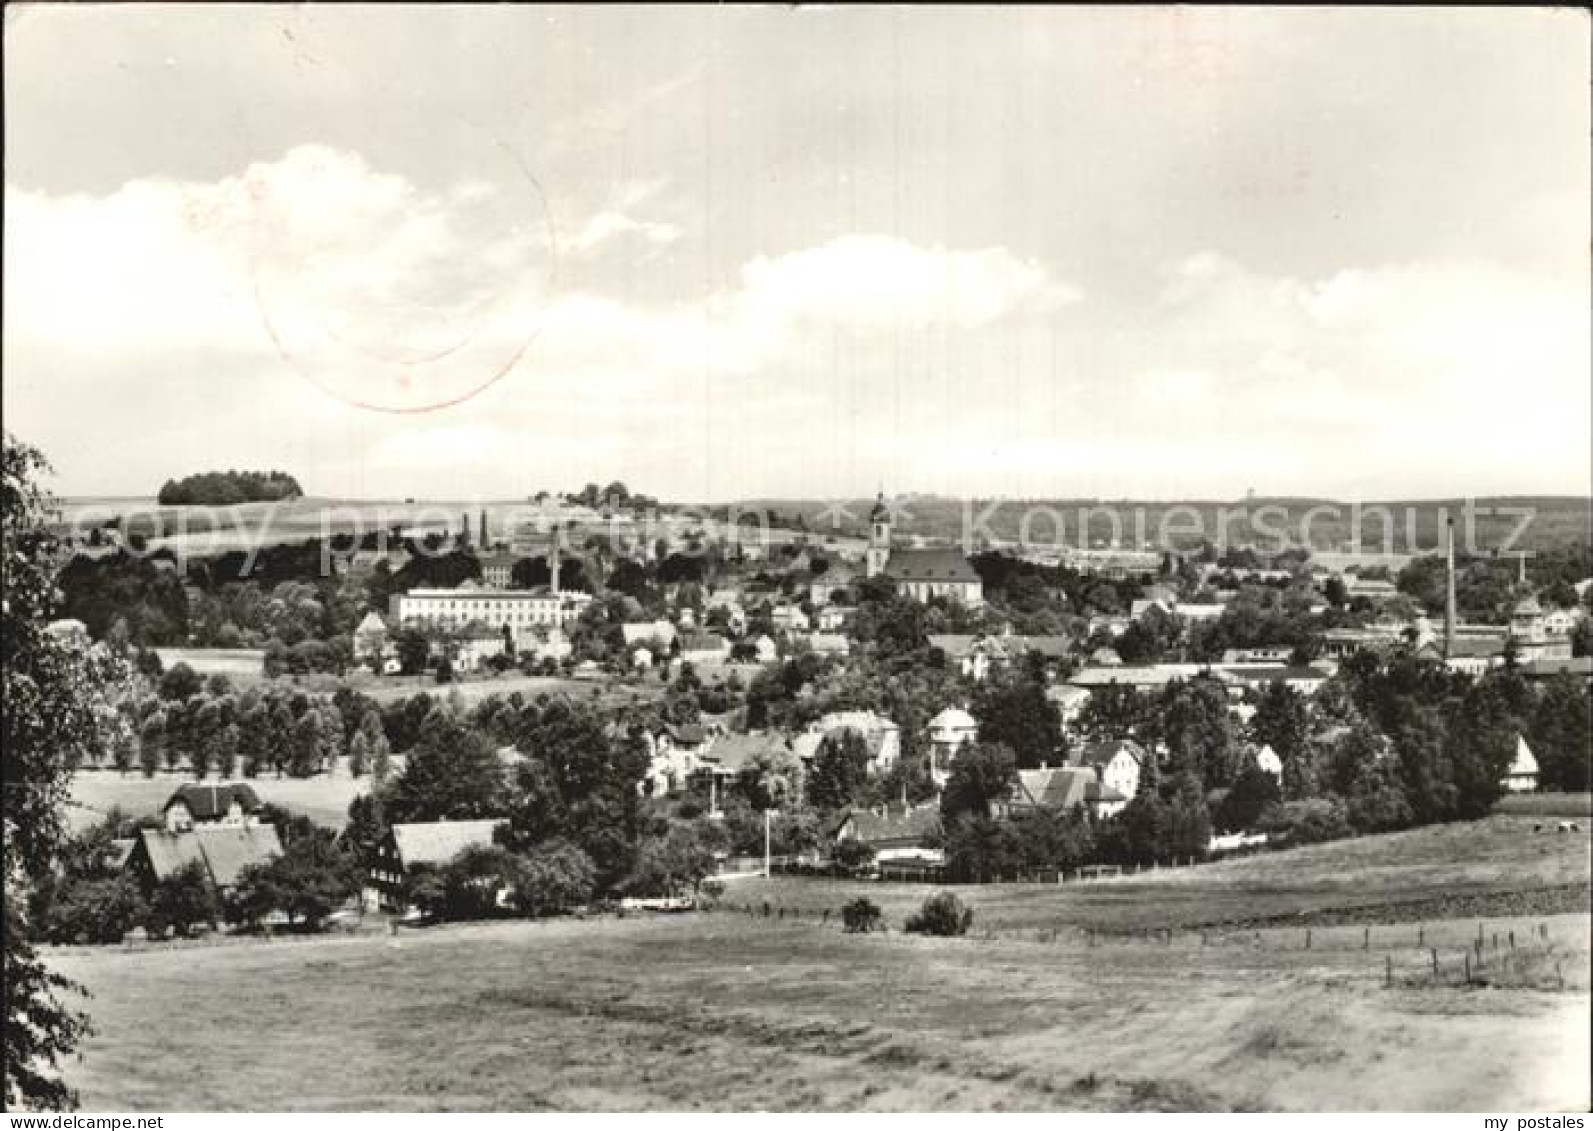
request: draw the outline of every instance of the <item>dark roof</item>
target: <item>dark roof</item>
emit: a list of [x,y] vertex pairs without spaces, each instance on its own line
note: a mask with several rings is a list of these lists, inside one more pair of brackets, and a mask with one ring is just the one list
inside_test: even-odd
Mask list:
[[153,877],[157,880],[165,879],[184,866],[193,862],[202,863],[215,886],[228,887],[235,884],[241,871],[247,866],[267,863],[282,852],[276,828],[270,825],[208,826],[178,833],[154,829],[143,829],[133,855],[141,851],[147,857]]
[[1038,653],[1050,658],[1062,658],[1069,654],[1072,646],[1072,638],[1065,635],[1015,635],[1010,638],[1011,646],[1024,651]]
[[894,580],[907,581],[978,583],[980,579],[963,553],[955,548],[892,550],[884,572]]
[[730,734],[720,737],[706,753],[701,756],[703,760],[725,771],[739,772],[750,764],[756,756],[766,751],[790,751],[790,744],[782,735],[767,733],[763,734]]
[[[1451,658],[1489,658],[1503,655],[1505,651],[1505,639],[1501,636],[1465,636],[1457,635],[1449,652]],[[1441,656],[1444,645],[1440,637],[1433,644]]]
[[1277,681],[1302,680],[1326,680],[1330,673],[1324,670],[1307,665],[1218,665],[1213,668],[1213,673],[1249,683],[1267,683]]
[[180,800],[185,803],[195,821],[217,820],[225,816],[232,802],[236,799],[245,813],[258,812],[262,806],[259,799],[250,785],[243,783],[208,785],[200,783],[190,783],[181,787],[170,797],[162,808],[163,813]]
[[700,724],[679,724],[668,727],[668,732],[671,738],[675,743],[685,745],[696,745],[707,741],[707,729]]
[[939,807],[932,803],[914,808],[888,807],[884,810],[855,809],[848,812],[836,830],[851,822],[855,839],[867,844],[877,844],[894,841],[921,841],[939,833],[942,826]]

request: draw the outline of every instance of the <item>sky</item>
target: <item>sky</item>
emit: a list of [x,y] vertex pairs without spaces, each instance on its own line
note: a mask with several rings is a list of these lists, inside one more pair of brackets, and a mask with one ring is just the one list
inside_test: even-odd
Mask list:
[[47,452],[62,495],[149,495],[166,479],[213,468],[283,468],[320,497],[511,498],[610,480],[676,502],[927,492],[964,496],[1235,498],[1247,493],[1369,498],[1590,492],[1589,15],[1577,10],[1104,8],[921,9],[22,5],[5,9],[4,401],[6,429]]

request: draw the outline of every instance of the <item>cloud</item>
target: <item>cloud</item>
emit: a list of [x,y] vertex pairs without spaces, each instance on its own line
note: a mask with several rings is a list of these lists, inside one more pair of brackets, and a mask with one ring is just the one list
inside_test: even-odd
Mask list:
[[[668,183],[637,180],[610,191],[589,210],[571,254],[592,254],[577,284],[558,289],[545,213],[529,206],[515,174],[424,189],[349,152],[315,144],[211,182],[134,181],[99,197],[7,189],[5,310],[8,407],[49,446],[72,446],[106,432],[98,451],[119,451],[140,483],[203,465],[308,460],[332,479],[325,491],[437,493],[439,481],[495,485],[504,467],[580,468],[583,477],[656,475],[666,494],[841,492],[884,478],[904,490],[1176,494],[1251,484],[1264,491],[1530,490],[1585,482],[1590,429],[1586,288],[1472,258],[1345,266],[1312,279],[1256,270],[1214,248],[1167,261],[1134,293],[1084,302],[1082,288],[1011,248],[921,245],[887,233],[854,233],[747,259],[708,292],[649,303],[616,286],[646,251],[685,238],[665,220],[643,217],[667,205]],[[348,408],[347,402],[431,405],[475,394],[442,416],[384,418]],[[114,406],[102,419],[83,405]]]
[[[105,195],[59,197],[7,187],[7,385],[26,393],[26,414],[49,436],[82,435],[84,403],[116,404],[122,429],[166,436],[165,444],[126,443],[141,461],[168,461],[137,473],[154,482],[181,469],[170,463],[231,463],[238,448],[191,426],[200,402],[235,423],[255,419],[260,439],[306,446],[341,476],[405,467],[416,476],[455,470],[481,479],[531,436],[541,458],[603,458],[679,470],[678,437],[701,437],[694,460],[705,477],[751,445],[768,455],[798,442],[785,432],[794,412],[821,419],[834,405],[805,379],[835,333],[869,334],[895,327],[920,336],[938,326],[976,334],[1038,325],[1078,299],[1080,293],[1039,264],[1000,248],[921,247],[889,235],[859,234],[748,261],[723,286],[701,298],[649,303],[616,296],[589,270],[575,289],[555,291],[548,230],[517,196],[515,182],[469,179],[428,191],[347,151],[309,144],[213,182],[133,181]],[[674,242],[681,234],[673,225],[633,215],[660,201],[664,182],[640,180],[611,192],[582,228],[575,252]],[[514,393],[465,401],[444,422],[358,417],[369,451],[359,460],[338,447],[336,401],[412,408],[452,402],[507,372],[515,373]],[[864,403],[878,396],[884,375],[868,360],[855,373],[854,395]],[[700,495],[719,489],[704,480],[690,489]]]
[[917,246],[899,238],[877,235],[847,235],[824,244],[774,257],[757,257],[741,268],[741,288],[722,300],[735,308],[735,316],[757,323],[829,322],[876,328],[899,325],[920,326],[938,322],[964,328],[984,327],[1010,315],[1046,315],[1083,297],[1077,287],[1055,280],[1041,264],[1020,258],[1003,248],[967,250]]

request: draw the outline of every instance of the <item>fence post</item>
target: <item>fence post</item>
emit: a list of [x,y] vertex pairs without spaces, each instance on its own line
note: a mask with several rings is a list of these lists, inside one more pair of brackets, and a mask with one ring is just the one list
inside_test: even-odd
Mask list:
[[1392,988],[1392,959],[1391,955],[1385,955],[1385,988]]
[[1312,940],[1312,930],[1307,927],[1305,935],[1305,949],[1310,951]]
[[1436,948],[1430,948],[1432,974],[1436,977],[1439,972],[1439,965],[1438,954]]
[[1370,929],[1368,925],[1363,931],[1363,951],[1369,950]]
[[1511,951],[1514,951],[1516,946],[1515,939],[1515,935],[1513,929],[1509,931],[1508,937],[1509,947]]
[[1464,964],[1464,968],[1465,984],[1471,985],[1471,956],[1469,950],[1463,954]]
[[1419,948],[1425,945],[1424,938],[1425,930],[1424,925],[1419,925],[1418,930],[1418,948]]
[[1558,988],[1563,992],[1565,985],[1561,962],[1557,960],[1555,966],[1556,973],[1558,984]]

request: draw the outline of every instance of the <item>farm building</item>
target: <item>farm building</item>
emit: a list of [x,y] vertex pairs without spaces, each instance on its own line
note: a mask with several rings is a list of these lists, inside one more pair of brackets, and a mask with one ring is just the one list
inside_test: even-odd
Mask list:
[[367,894],[367,902],[375,902],[389,909],[401,910],[397,895],[408,872],[417,866],[444,867],[466,849],[492,846],[496,831],[506,823],[500,819],[402,823],[393,825],[378,847],[370,873],[371,892]]
[[835,827],[833,838],[837,844],[853,841],[862,843],[873,849],[877,863],[915,861],[938,865],[944,862],[944,851],[938,847],[942,829],[940,812],[937,802],[916,807],[891,806],[874,809],[854,809],[847,812]]
[[1007,815],[1039,810],[1060,813],[1083,811],[1094,817],[1109,816],[1121,810],[1129,798],[1110,786],[1103,783],[1094,767],[1085,765],[1019,770],[1005,806]]
[[245,783],[215,784],[191,783],[181,787],[166,801],[162,811],[167,832],[176,833],[186,831],[198,826],[242,826],[256,824],[262,805],[253,788]]
[[127,858],[125,868],[146,892],[184,867],[196,862],[202,865],[212,885],[223,892],[232,887],[246,867],[266,864],[281,854],[281,844],[274,825],[251,824],[247,825],[203,825],[176,832],[159,829],[143,829]]

